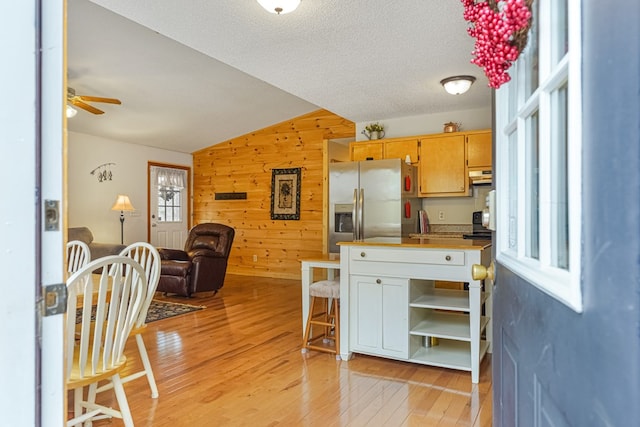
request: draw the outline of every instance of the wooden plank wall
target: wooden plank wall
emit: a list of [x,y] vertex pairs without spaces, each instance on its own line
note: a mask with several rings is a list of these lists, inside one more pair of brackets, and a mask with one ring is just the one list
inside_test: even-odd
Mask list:
[[[227,271],[234,274],[300,279],[300,259],[321,253],[323,248],[323,191],[327,178],[323,168],[323,140],[355,137],[355,124],[326,110],[318,111],[283,122],[193,153],[193,195],[194,225],[205,222],[220,222],[235,228],[236,233]],[[301,187],[300,220],[271,220],[270,215],[272,168],[302,168]],[[247,200],[215,200],[215,192],[247,192]]]

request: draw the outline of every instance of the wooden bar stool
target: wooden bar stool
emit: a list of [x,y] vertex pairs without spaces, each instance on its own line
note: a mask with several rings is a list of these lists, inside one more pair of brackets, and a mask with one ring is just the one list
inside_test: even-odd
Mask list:
[[[302,352],[305,353],[309,350],[315,350],[330,353],[336,355],[336,359],[340,360],[340,354],[339,343],[340,339],[339,330],[339,312],[340,280],[324,280],[312,283],[309,287],[309,295],[312,297],[308,314],[304,336]],[[319,298],[323,300],[321,303],[323,307],[322,311],[316,313],[316,303]],[[312,326],[317,326],[321,327],[322,332],[314,336]],[[323,344],[318,343],[321,339]],[[331,343],[334,345],[326,345]]]

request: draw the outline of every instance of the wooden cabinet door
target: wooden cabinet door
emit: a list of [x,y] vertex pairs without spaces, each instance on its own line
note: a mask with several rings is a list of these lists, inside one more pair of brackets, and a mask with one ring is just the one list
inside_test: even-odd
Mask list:
[[409,138],[407,139],[400,139],[386,140],[384,143],[384,159],[390,159],[397,158],[405,160],[407,155],[409,155],[412,163],[418,163],[418,138]]
[[378,160],[383,159],[383,142],[353,142],[350,144],[351,156],[351,161],[372,160]]
[[467,159],[469,168],[490,168],[492,165],[492,135],[490,131],[486,132],[467,134]]
[[465,196],[468,192],[468,178],[466,164],[466,148],[464,135],[428,137],[421,140],[420,151],[420,196],[433,197],[456,196]]

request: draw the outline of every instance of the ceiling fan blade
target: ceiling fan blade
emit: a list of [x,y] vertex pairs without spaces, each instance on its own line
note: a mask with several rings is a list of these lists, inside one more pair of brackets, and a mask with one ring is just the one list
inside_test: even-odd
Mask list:
[[78,96],[82,101],[95,102],[107,103],[114,104],[121,104],[121,101],[117,99],[112,98],[108,98],[91,96]]
[[95,114],[102,114],[105,112],[90,105],[85,103],[77,97],[74,97],[69,100],[73,105]]

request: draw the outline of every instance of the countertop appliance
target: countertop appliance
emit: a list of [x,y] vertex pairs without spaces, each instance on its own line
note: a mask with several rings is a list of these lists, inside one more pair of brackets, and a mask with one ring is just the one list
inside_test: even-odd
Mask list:
[[417,196],[416,168],[399,159],[387,159],[352,162],[331,163],[329,167],[329,253],[340,253],[337,242],[361,240],[370,237],[401,237],[417,232],[417,221],[420,202]]
[[477,239],[492,240],[492,231],[486,228],[482,225],[482,211],[475,211],[472,215],[473,230],[471,234],[464,234],[462,238],[469,239]]

